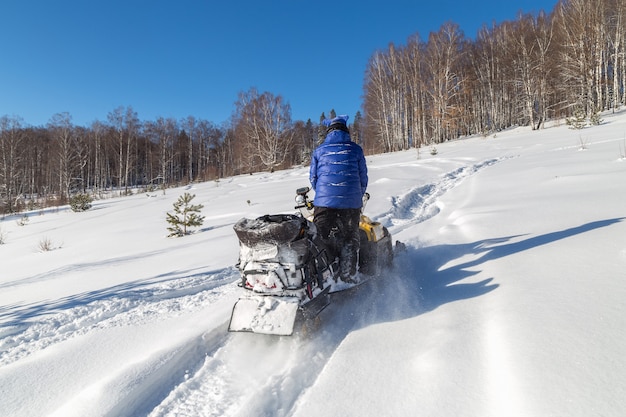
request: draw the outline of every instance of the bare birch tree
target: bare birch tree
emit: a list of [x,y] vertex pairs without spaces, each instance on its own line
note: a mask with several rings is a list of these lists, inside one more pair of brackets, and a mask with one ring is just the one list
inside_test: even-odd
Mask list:
[[57,160],[57,170],[60,201],[65,202],[69,198],[72,184],[72,174],[76,160],[74,127],[71,121],[71,117],[68,112],[54,114],[49,122],[48,127],[51,132],[53,141],[55,145]]
[[[365,79],[365,114],[367,125],[369,126],[368,133],[376,137],[381,145],[381,150],[388,153],[393,147],[393,131],[391,119],[391,106],[388,92],[389,86],[389,71],[387,54],[378,50],[373,55],[368,64]],[[377,148],[366,142],[366,150],[370,152],[375,152]]]
[[135,143],[140,126],[139,120],[136,113],[130,105],[126,108],[120,106],[108,114],[108,120],[114,131],[117,139],[116,144],[118,159],[118,186],[120,190],[124,187],[125,192],[128,192],[129,179],[130,171],[134,165],[133,154]]
[[159,168],[157,177],[149,180],[150,184],[161,183],[163,191],[165,191],[165,185],[173,180],[173,165],[175,157],[174,148],[175,140],[179,133],[178,125],[175,119],[159,117],[156,121],[146,123],[145,130],[146,135],[158,146],[158,164]]
[[561,55],[560,74],[562,81],[561,87],[564,92],[568,107],[580,109],[584,115],[588,116],[596,112],[596,86],[599,74],[602,54],[599,48],[599,2],[584,0],[562,0],[556,5],[555,16],[562,44]]
[[21,128],[21,118],[4,116],[0,118],[0,202],[4,199],[5,206],[4,213],[13,213],[17,207],[17,201],[15,201],[22,192],[23,184],[23,169],[22,160],[24,152],[23,141],[24,143],[24,134]]
[[453,124],[453,115],[451,111],[451,106],[453,99],[460,91],[460,87],[464,80],[461,75],[459,64],[461,60],[463,34],[457,24],[449,23],[443,25],[438,32],[430,34],[426,52],[426,62],[431,78],[428,90],[431,102],[432,122],[433,126],[432,139],[438,143],[457,135],[451,135],[450,129]]
[[292,126],[290,105],[280,96],[275,96],[267,91],[259,95],[255,88],[244,94],[240,94],[240,100],[236,103],[238,118],[238,130],[248,145],[246,151],[252,152],[253,156],[258,159],[263,167],[272,171],[284,162],[291,151],[294,136]]

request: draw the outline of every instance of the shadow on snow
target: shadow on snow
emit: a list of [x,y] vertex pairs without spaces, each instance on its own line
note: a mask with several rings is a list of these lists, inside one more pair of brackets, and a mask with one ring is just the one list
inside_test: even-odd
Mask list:
[[615,224],[626,219],[622,217],[597,221],[558,231],[514,241],[524,235],[487,239],[465,244],[445,245],[438,245],[427,247],[407,247],[406,251],[397,256],[393,270],[354,289],[334,295],[331,305],[321,315],[323,322],[322,329],[331,328],[338,344],[350,331],[379,323],[390,322],[415,317],[433,310],[445,304],[484,295],[498,288],[499,284],[493,283],[494,277],[475,282],[461,282],[481,272],[479,267],[485,262],[501,258]]

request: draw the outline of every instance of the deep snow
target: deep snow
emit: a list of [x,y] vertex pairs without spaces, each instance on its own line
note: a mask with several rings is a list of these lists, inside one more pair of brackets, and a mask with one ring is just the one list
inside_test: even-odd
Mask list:
[[[0,245],[0,416],[360,416],[620,416],[626,411],[626,114],[604,114],[604,124],[577,131],[560,124],[535,132],[522,128],[438,145],[436,156],[423,149],[418,160],[416,150],[368,157],[371,199],[365,213],[384,224],[408,249],[396,258],[394,270],[351,291],[334,295],[331,305],[306,329],[289,338],[226,332],[231,309],[240,292],[236,268],[238,245],[232,226],[242,217],[294,212],[295,189],[308,184],[308,167],[224,179],[161,192],[96,201],[92,210],[76,214],[65,208],[32,213],[24,226],[17,224],[22,216],[6,217],[0,224],[5,244]],[[174,201],[185,191],[197,194],[194,203],[204,203],[205,224],[191,236],[168,239],[165,218]],[[56,249],[44,253],[38,249],[44,239]]]

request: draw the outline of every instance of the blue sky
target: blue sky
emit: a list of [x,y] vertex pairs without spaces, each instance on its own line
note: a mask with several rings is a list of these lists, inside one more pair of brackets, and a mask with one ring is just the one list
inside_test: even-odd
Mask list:
[[25,125],[45,125],[55,113],[69,112],[75,125],[88,126],[95,120],[106,121],[108,113],[120,106],[132,106],[142,121],[164,117],[183,118],[190,115],[220,124],[230,118],[239,92],[253,88],[282,96],[290,103],[294,120],[318,120],[320,113],[332,110],[352,116],[360,109],[366,65],[372,54],[392,42],[397,45],[405,44],[408,37],[418,33],[422,39],[448,21],[458,23],[465,35],[472,39],[482,25],[516,19],[518,12],[552,11],[558,0],[485,0],[476,2],[453,0],[427,2],[403,0],[334,2],[322,0],[230,0],[226,1],[176,0],[4,0],[0,6],[2,50],[0,64],[0,115],[19,116]]

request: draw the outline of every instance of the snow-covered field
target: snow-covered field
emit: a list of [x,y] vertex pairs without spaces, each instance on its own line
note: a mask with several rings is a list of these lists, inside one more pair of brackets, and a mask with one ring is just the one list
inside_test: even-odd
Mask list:
[[[242,217],[294,212],[295,189],[308,184],[308,168],[236,177],[152,194],[96,201],[92,210],[77,214],[63,208],[30,215],[25,225],[18,225],[21,216],[3,218],[0,226],[4,242],[0,247],[0,417],[169,416],[494,416],[623,416],[626,409],[626,115],[603,114],[604,124],[578,131],[560,125],[533,132],[525,128],[438,145],[436,156],[423,149],[418,160],[416,150],[368,157],[371,197],[365,214],[386,224],[396,239],[408,244],[392,271],[349,292],[337,293],[314,327],[289,338],[226,332],[231,309],[241,290],[236,286],[238,243],[231,226]],[[166,213],[185,190],[196,195],[194,202],[204,204],[205,224],[191,236],[167,239]],[[39,251],[44,242],[55,250]]]

